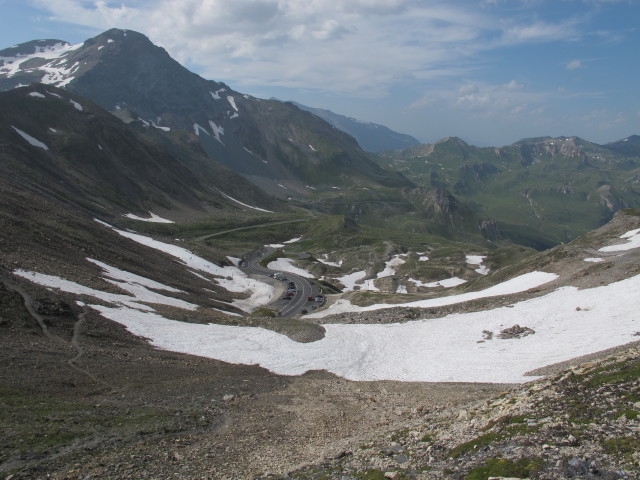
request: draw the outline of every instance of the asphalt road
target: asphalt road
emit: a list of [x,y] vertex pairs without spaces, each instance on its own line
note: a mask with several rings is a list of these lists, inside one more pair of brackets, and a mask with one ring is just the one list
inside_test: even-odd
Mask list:
[[302,310],[312,311],[312,306],[319,304],[317,302],[307,300],[310,296],[314,298],[319,294],[316,286],[307,279],[293,273],[268,269],[260,266],[259,262],[273,252],[274,248],[268,247],[263,255],[255,259],[248,261],[244,269],[252,273],[268,276],[280,273],[282,277],[288,279],[284,283],[285,288],[292,281],[295,285],[296,289],[294,295],[288,299],[281,297],[269,306],[279,311],[281,317],[292,317],[300,315]]

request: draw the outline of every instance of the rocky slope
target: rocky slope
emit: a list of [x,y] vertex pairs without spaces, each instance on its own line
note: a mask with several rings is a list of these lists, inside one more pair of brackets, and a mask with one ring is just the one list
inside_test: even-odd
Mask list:
[[3,113],[0,123],[0,136],[2,143],[0,168],[5,179],[12,178],[12,184],[62,199],[68,203],[95,213],[105,215],[133,213],[147,214],[149,210],[160,211],[174,210],[174,215],[180,216],[190,211],[203,213],[223,209],[224,205],[233,204],[218,191],[224,192],[247,203],[274,210],[286,208],[273,197],[266,194],[240,176],[212,162],[196,149],[172,147],[156,130],[139,123],[127,125],[95,104],[82,97],[54,87],[37,84],[0,93],[0,103]]
[[577,478],[592,479],[640,479],[640,349],[637,345],[605,358],[580,365],[547,379],[531,383],[489,399],[471,403],[462,408],[426,408],[420,411],[420,420],[408,421],[406,427],[342,453],[339,458],[329,459],[323,464],[304,468],[276,478],[316,478],[339,479],[351,478],[384,479],[484,479],[496,477],[543,479]]

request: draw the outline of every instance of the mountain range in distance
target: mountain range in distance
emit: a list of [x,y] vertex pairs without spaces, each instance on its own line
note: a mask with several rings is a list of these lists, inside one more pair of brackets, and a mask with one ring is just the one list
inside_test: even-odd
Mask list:
[[[225,176],[205,174],[213,187],[251,206],[260,198],[262,210],[273,210],[272,196],[293,205],[348,217],[376,226],[387,226],[389,219],[406,230],[469,240],[511,241],[541,249],[569,240],[608,221],[616,210],[640,205],[638,189],[640,137],[634,136],[601,146],[575,137],[525,139],[505,147],[477,148],[453,137],[428,145],[420,145],[415,138],[394,132],[384,126],[358,121],[335,113],[288,102],[260,99],[236,91],[222,83],[204,79],[186,69],[141,34],[128,30],[112,29],[75,46],[60,40],[38,40],[0,50],[0,91],[35,83],[51,84],[80,96],[95,103],[176,155],[198,156],[197,167],[227,172]],[[256,188],[229,188],[215,181],[221,178],[235,186],[231,172],[251,182]],[[143,211],[150,199],[148,195],[136,211]]]

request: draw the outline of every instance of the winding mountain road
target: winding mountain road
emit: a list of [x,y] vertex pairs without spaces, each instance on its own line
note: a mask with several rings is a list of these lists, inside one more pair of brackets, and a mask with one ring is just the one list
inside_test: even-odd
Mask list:
[[267,247],[265,253],[254,259],[247,261],[244,269],[251,273],[268,276],[279,274],[283,277],[287,278],[286,283],[293,282],[296,289],[294,295],[288,299],[281,297],[270,305],[280,311],[280,316],[290,318],[301,314],[302,310],[310,310],[315,301],[309,301],[309,297],[314,298],[319,293],[316,286],[303,277],[290,272],[272,270],[260,266],[258,263],[276,250],[271,247]]

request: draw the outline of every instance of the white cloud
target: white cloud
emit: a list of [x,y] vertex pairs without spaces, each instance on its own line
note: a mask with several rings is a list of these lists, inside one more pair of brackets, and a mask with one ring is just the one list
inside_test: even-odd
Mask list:
[[361,96],[382,96],[398,83],[450,75],[474,63],[479,53],[500,46],[518,43],[554,41],[575,36],[576,21],[568,20],[556,24],[539,21],[533,23],[501,17],[492,6],[469,3],[410,0],[354,0],[338,2],[331,0],[130,0],[117,3],[80,0],[30,0],[34,4],[47,11],[56,19],[100,29],[116,27],[140,31],[165,48],[180,62],[190,64],[205,77],[230,82],[237,88],[259,85],[314,89]]
[[582,63],[580,60],[576,59],[567,63],[566,67],[565,68],[570,71],[578,69],[582,67]]
[[478,118],[488,118],[497,116],[512,117],[523,115],[533,115],[541,113],[544,109],[544,104],[552,98],[552,94],[548,92],[537,92],[530,90],[526,85],[514,80],[505,83],[491,84],[480,82],[468,82],[456,87],[432,91],[412,104],[410,108],[415,109],[429,108],[438,105],[445,109],[458,109]]

